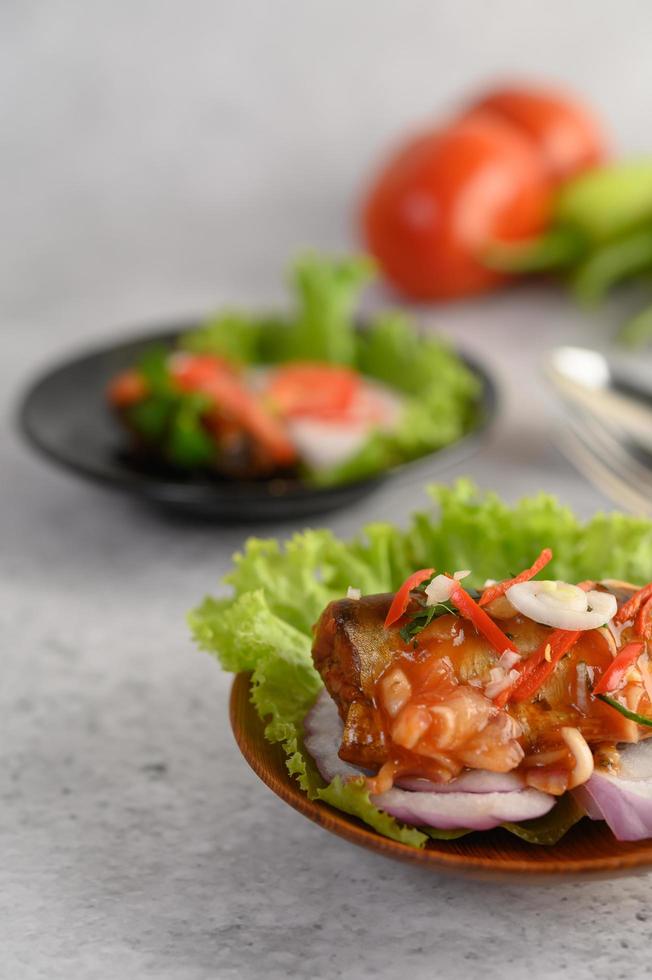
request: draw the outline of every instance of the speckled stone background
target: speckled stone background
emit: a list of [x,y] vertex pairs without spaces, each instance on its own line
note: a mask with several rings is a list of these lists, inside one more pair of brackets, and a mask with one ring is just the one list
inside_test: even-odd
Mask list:
[[[280,275],[288,254],[301,245],[350,248],[352,204],[369,165],[395,134],[448,105],[461,91],[499,73],[558,76],[600,106],[618,146],[631,151],[651,146],[652,10],[646,0],[396,2],[329,0],[247,2],[5,1],[0,5],[0,395],[3,416],[0,452],[0,633],[2,637],[0,861],[0,975],[8,980],[303,978],[598,978],[639,977],[650,974],[650,878],[520,888],[439,877],[391,863],[329,836],[273,797],[242,762],[229,734],[226,710],[229,679],[189,643],[183,614],[222,574],[248,529],[180,524],[59,473],[30,455],[13,432],[11,410],[26,378],[62,352],[142,323],[223,303],[281,303]],[[537,359],[554,341],[605,342],[631,298],[591,316],[572,308],[560,291],[522,288],[508,295],[423,313],[468,348],[482,352],[504,387],[504,412],[490,445],[445,479],[464,471],[510,498],[542,489],[554,491],[586,515],[607,503],[572,471],[549,442],[552,408],[538,379]],[[419,485],[392,487],[326,523],[346,535],[367,519],[405,516],[425,501]],[[260,533],[292,533],[292,523]]]

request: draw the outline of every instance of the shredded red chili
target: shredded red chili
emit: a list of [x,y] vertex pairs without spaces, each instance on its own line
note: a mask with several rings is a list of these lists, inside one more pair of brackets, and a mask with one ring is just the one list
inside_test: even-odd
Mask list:
[[479,601],[479,606],[484,606],[498,598],[504,595],[508,588],[514,585],[531,580],[538,572],[550,562],[553,556],[551,549],[545,548],[540,554],[533,564],[513,578],[502,581],[486,588],[483,593]]
[[483,634],[487,640],[500,655],[508,649],[518,654],[518,649],[515,645],[487,614],[459,584],[452,590],[451,599],[462,616],[470,620],[479,632]]
[[645,586],[638,591],[626,602],[622,605],[615,615],[613,621],[619,625],[635,618],[641,607],[649,598],[652,598],[652,583]]
[[599,680],[593,688],[592,693],[596,695],[615,691],[619,686],[630,668],[636,661],[645,648],[644,642],[637,641],[628,644],[620,651],[602,675]]
[[419,570],[413,573],[405,580],[396,593],[391,604],[384,623],[384,628],[388,628],[401,618],[409,603],[411,590],[415,588],[434,574],[434,568]]
[[652,634],[652,595],[641,606],[637,614],[635,622],[635,631],[637,635],[648,639]]
[[[547,638],[528,658],[516,667],[519,672],[520,676],[510,688],[504,690],[494,698],[494,703],[499,707],[504,707],[508,701],[521,701],[532,697],[552,673],[560,660],[571,648],[581,635],[581,631],[555,630]],[[549,650],[549,660],[545,655]]]

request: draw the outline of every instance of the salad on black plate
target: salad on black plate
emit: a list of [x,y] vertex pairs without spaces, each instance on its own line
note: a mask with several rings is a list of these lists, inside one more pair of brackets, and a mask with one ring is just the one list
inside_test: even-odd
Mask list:
[[309,254],[295,263],[291,279],[297,303],[293,314],[284,318],[225,312],[179,337],[175,347],[153,345],[132,368],[112,378],[108,391],[110,405],[130,435],[135,450],[144,457],[158,459],[183,471],[213,472],[227,478],[252,480],[295,475],[311,485],[330,486],[363,479],[451,444],[469,432],[478,421],[480,380],[454,350],[439,338],[420,334],[406,314],[394,311],[377,314],[360,326],[356,313],[361,289],[374,276],[374,265],[366,258],[331,260]]

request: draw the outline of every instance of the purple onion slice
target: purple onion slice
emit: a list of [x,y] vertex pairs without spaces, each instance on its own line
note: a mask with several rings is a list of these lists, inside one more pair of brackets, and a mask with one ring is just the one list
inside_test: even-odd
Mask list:
[[343,726],[335,704],[324,688],[320,693],[315,703],[304,719],[304,745],[314,761],[323,779],[330,783],[337,775],[344,779],[368,774],[365,771],[341,760],[338,754],[342,736]]
[[473,793],[459,792],[445,793],[415,793],[394,788],[388,792],[370,797],[372,802],[381,809],[405,823],[420,826],[431,826],[440,829],[490,830],[506,822],[516,823],[543,816],[551,810],[556,801],[555,797],[533,789],[526,789],[515,792]]
[[635,744],[620,747],[620,769],[617,777],[604,772],[595,771],[587,783],[573,791],[576,800],[585,810],[590,818],[604,820],[618,840],[631,841],[652,838],[652,739]]

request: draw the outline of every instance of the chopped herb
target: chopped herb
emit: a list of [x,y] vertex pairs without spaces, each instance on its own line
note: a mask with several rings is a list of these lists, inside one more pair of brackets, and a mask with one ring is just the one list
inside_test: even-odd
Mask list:
[[400,636],[405,642],[409,642],[435,619],[448,613],[455,612],[450,604],[441,602],[434,605],[425,607],[416,614],[410,622],[400,629]]

